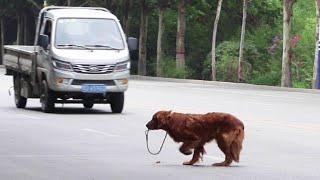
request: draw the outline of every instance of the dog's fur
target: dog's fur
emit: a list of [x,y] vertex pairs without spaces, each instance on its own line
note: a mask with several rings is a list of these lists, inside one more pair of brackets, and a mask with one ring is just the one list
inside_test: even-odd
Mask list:
[[172,138],[176,142],[181,142],[183,143],[180,148],[180,152],[186,155],[191,155],[194,149],[193,158],[189,161],[182,163],[185,165],[193,165],[200,159],[205,152],[204,145],[209,142],[215,139],[218,145],[218,146],[225,155],[225,161],[220,163],[212,164],[215,166],[228,166],[233,162],[231,161],[239,162],[240,152],[242,148],[242,144],[244,137],[244,126],[241,121],[232,115],[224,113],[191,114],[176,113],[169,111],[160,111],[155,114],[150,122],[146,125],[149,130],[157,130],[161,129],[166,131]]

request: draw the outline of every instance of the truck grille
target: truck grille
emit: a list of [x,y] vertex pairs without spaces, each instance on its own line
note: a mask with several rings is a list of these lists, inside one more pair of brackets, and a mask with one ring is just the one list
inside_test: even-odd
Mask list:
[[78,65],[73,65],[73,69],[74,71],[79,73],[94,74],[105,74],[112,73],[114,71],[115,65],[90,65],[80,64],[76,64]]
[[116,83],[112,80],[82,80],[74,79],[72,83],[72,85],[76,85],[89,84],[103,84],[107,86],[114,86],[115,84]]

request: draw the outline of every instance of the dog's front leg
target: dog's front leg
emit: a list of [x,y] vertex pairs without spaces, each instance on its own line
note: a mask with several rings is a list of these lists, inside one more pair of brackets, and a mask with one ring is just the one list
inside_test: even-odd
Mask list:
[[195,144],[191,141],[186,141],[188,142],[184,142],[179,149],[180,152],[185,155],[191,155],[192,153],[191,149],[193,149],[193,144]]
[[199,161],[200,158],[202,153],[206,152],[205,151],[203,146],[198,147],[200,146],[196,147],[194,152],[193,157],[190,161],[184,162],[183,165],[192,165]]

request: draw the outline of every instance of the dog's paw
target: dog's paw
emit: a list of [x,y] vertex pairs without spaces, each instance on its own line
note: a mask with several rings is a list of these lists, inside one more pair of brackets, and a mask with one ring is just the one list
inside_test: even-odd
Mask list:
[[184,165],[189,165],[190,166],[194,164],[189,161],[187,161],[182,164]]
[[192,151],[191,150],[188,150],[184,151],[180,151],[182,154],[187,155],[191,155],[192,153]]
[[220,162],[222,163],[216,163],[212,164],[212,166],[221,167],[226,167],[230,165],[231,164],[229,164],[225,162]]
[[182,154],[187,155],[191,155],[192,153],[193,152],[189,149],[186,149],[181,147],[179,150]]

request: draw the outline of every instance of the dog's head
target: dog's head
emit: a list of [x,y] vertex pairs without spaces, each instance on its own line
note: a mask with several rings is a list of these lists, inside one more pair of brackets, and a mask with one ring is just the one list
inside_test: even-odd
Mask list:
[[147,123],[146,126],[149,130],[156,130],[163,129],[165,127],[167,119],[170,117],[171,113],[171,111],[160,111],[156,113],[155,113],[152,118],[152,120]]

